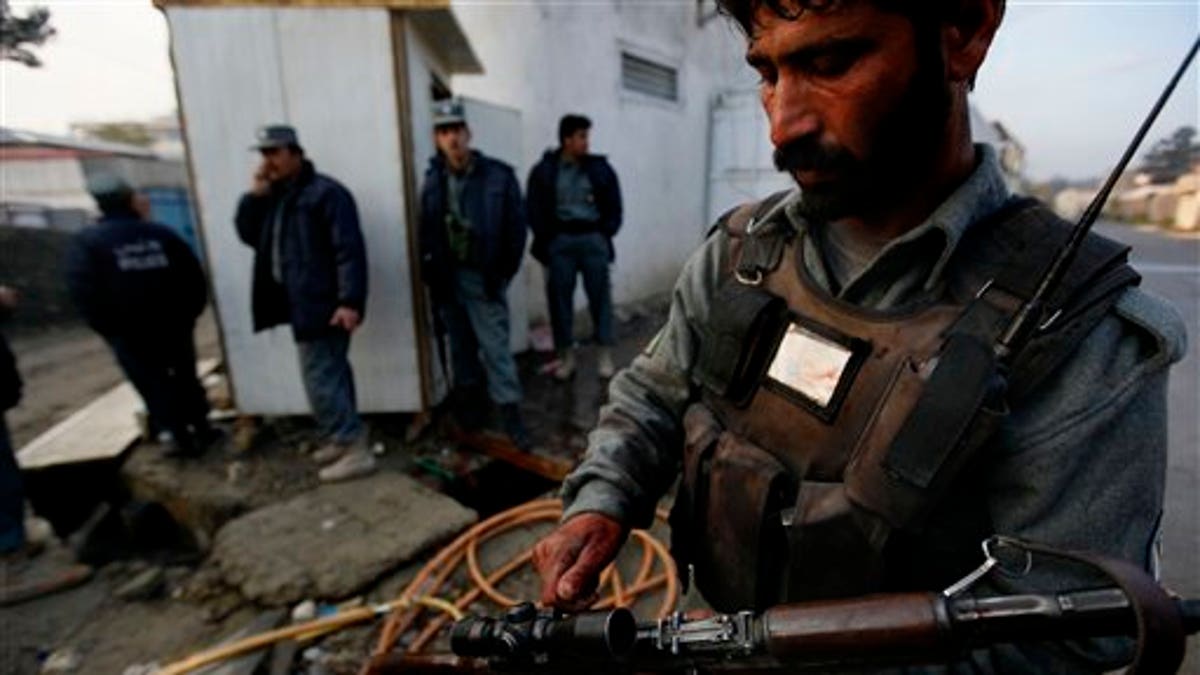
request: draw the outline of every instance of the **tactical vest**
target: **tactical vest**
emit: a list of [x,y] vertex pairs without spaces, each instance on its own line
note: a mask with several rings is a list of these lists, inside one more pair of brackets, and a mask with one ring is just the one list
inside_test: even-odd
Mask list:
[[[991,347],[1069,236],[1070,226],[1033,200],[1014,200],[964,233],[944,273],[944,289],[928,300],[884,312],[846,304],[818,286],[806,272],[800,238],[778,207],[785,193],[729,212],[717,225],[730,240],[730,253],[703,333],[693,377],[703,396],[686,412],[683,478],[672,516],[673,547],[681,569],[691,568],[706,599],[719,610],[761,609],[776,603],[944,585],[978,563],[977,543],[991,533],[981,494],[946,498],[953,491],[970,492],[971,467],[986,457],[988,443],[1009,412],[1005,401],[1023,399],[1069,355],[1138,276],[1126,262],[1129,247],[1091,234],[1051,300],[1047,319],[1000,378],[979,370],[992,364]],[[938,558],[915,566],[905,555]],[[943,414],[950,409],[968,410],[967,417]]]

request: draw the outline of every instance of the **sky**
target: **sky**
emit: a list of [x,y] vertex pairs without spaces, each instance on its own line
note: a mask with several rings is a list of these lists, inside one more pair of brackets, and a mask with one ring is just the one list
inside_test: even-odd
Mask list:
[[[1078,179],[1105,174],[1119,157],[1200,31],[1200,0],[1051,1],[1047,0],[1009,0],[1009,11],[977,81],[975,101],[985,117],[1002,122],[1026,146],[1029,176],[1041,180],[1056,176]],[[1200,126],[1200,100],[1197,93],[1198,63],[1193,63],[1144,144],[1144,149],[1182,125]]]
[[[1028,175],[1038,181],[1057,176],[1079,180],[1103,174],[1115,161],[1200,30],[1200,0],[1009,0],[1007,16],[980,75],[974,100],[986,118],[1002,122],[1026,146]],[[145,0],[47,0],[37,4],[16,0],[10,4],[21,15],[33,4],[49,6],[58,35],[37,51],[46,65],[36,70],[8,61],[0,62],[0,126],[63,134],[71,122],[148,118],[173,112],[176,105],[165,18]],[[1197,91],[1197,65],[1193,64],[1180,88],[1166,108],[1144,147],[1182,125],[1200,126],[1200,96]]]

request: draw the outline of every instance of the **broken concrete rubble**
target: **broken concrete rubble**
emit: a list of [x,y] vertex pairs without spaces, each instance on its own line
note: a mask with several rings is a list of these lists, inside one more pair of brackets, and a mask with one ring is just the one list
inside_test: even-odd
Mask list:
[[456,534],[477,520],[476,514],[406,476],[387,472],[360,481],[323,486],[276,505],[268,506],[229,522],[216,535],[212,557],[227,583],[237,589],[246,598],[265,605],[293,604],[309,597],[334,599],[350,596],[405,561]]

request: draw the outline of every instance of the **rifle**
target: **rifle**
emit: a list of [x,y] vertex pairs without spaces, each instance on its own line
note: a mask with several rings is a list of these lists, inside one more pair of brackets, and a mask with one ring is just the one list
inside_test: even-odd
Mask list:
[[[1128,673],[1175,673],[1182,660],[1186,635],[1200,633],[1200,600],[1171,598],[1145,572],[1126,562],[1078,553],[1068,553],[1009,538],[993,537],[984,543],[986,563],[944,591],[898,593],[781,605],[757,614],[747,611],[696,618],[678,612],[657,621],[639,623],[627,608],[568,615],[523,602],[496,618],[472,616],[455,623],[450,635],[451,654],[419,655],[388,654],[370,661],[365,672],[375,675],[395,673],[597,673],[770,672],[823,671],[950,662],[972,649],[1002,644],[1119,636],[1137,637],[1138,649]],[[963,593],[1001,564],[1000,548],[1026,556],[1026,574],[1035,552],[1091,566],[1110,578],[1116,585],[1059,593],[1038,593],[975,597]]]

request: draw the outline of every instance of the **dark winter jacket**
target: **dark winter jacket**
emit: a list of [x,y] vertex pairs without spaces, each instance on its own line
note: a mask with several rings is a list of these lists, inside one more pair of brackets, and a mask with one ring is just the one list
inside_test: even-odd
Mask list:
[[[520,268],[526,239],[526,225],[524,207],[513,169],[506,164],[473,150],[473,165],[467,176],[462,195],[461,211],[472,227],[472,239],[468,264],[483,275],[491,293],[499,293]],[[419,231],[422,279],[436,299],[449,297],[453,292],[453,271],[458,264],[451,252],[446,222],[448,165],[439,153],[431,160],[424,179],[421,194],[421,211]]]
[[[367,259],[355,202],[349,191],[334,179],[317,173],[312,163],[306,160],[300,174],[290,183],[276,183],[267,195],[244,194],[239,205],[235,219],[240,240],[255,249],[252,301],[254,329],[258,331],[289,322],[298,341],[314,340],[330,333],[329,321],[339,306],[355,309],[364,317],[367,294]],[[283,234],[281,242],[283,284],[277,282],[272,274],[274,213],[277,205],[284,209],[282,220]]]
[[133,212],[122,215],[106,216],[74,237],[66,265],[68,287],[73,301],[91,327],[103,336],[154,335],[162,331],[190,330],[207,302],[207,284],[202,268],[195,254],[185,241],[166,226],[142,220]]
[[[0,416],[5,411],[17,405],[21,397],[23,383],[16,365],[16,360],[3,334],[0,334]],[[8,310],[0,305],[0,321],[7,319]]]
[[[530,226],[535,236],[531,252],[536,259],[546,265],[549,242],[559,233],[557,214],[557,180],[561,155],[561,149],[552,149],[545,152],[542,158],[530,172],[526,195]],[[603,155],[585,155],[580,162],[593,189],[593,200],[600,214],[597,231],[608,237],[610,260],[615,258],[611,240],[617,233],[622,223],[622,201],[617,176]]]

